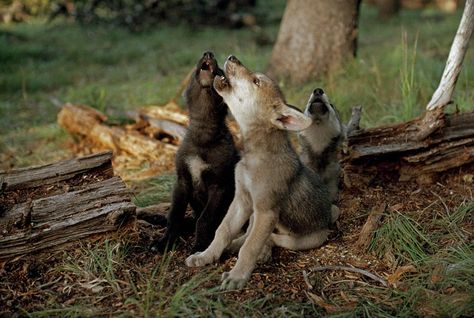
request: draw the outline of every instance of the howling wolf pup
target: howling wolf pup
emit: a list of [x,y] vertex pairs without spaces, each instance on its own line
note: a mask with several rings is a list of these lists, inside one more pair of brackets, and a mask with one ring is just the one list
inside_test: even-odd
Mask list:
[[211,52],[205,52],[203,56],[199,61],[185,93],[185,98],[189,113],[189,126],[183,141],[178,150],[175,161],[176,165],[177,179],[172,196],[172,205],[167,218],[167,227],[164,237],[153,242],[151,248],[156,251],[163,251],[167,246],[171,247],[176,240],[189,224],[183,220],[188,203],[194,211],[195,221],[195,243],[192,251],[202,251],[211,243],[216,229],[221,222],[234,196],[234,170],[239,158],[232,136],[225,122],[227,107],[220,96],[213,88],[214,76],[223,76],[223,71],[219,68],[216,60]]
[[309,99],[304,113],[308,116],[312,118],[313,122],[309,127],[299,133],[301,147],[302,145],[301,161],[316,172],[322,178],[323,182],[327,185],[330,197],[333,202],[337,200],[339,178],[341,169],[338,160],[337,155],[345,138],[345,127],[341,122],[337,113],[334,107],[330,102],[327,96],[320,87],[314,90]]
[[295,250],[315,248],[324,243],[329,233],[328,227],[338,217],[338,208],[331,205],[327,188],[316,173],[302,164],[290,141],[288,130],[297,131],[304,129],[311,125],[312,120],[297,109],[286,104],[280,89],[273,81],[263,74],[250,72],[235,56],[230,56],[225,64],[225,76],[214,78],[214,87],[223,98],[240,126],[244,147],[241,161],[236,165],[235,176],[236,191],[234,199],[226,215],[218,228],[214,239],[209,247],[203,252],[192,255],[186,259],[187,266],[202,266],[216,261],[239,233],[243,225],[250,219],[248,233],[239,253],[237,262],[232,270],[222,275],[222,289],[240,289],[248,281],[259,257],[269,244]]

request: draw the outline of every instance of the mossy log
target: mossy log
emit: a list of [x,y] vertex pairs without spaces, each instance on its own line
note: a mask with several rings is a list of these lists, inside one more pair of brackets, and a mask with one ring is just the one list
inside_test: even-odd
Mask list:
[[114,176],[111,164],[112,152],[106,152],[69,160],[62,161],[47,165],[0,172],[0,260],[23,255],[46,249],[55,248],[63,244],[96,234],[117,230],[131,216],[135,214],[136,207],[131,201],[130,191],[119,177]]

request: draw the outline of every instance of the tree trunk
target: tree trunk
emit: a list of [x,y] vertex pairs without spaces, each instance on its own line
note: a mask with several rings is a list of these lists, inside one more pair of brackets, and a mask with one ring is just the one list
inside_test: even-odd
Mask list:
[[385,20],[389,19],[399,13],[400,7],[400,0],[377,0],[376,2],[378,10],[378,15],[381,20]]
[[282,20],[276,44],[273,49],[272,55],[268,70],[268,74],[273,78],[288,77],[295,82],[302,82],[310,78],[320,76],[329,72],[338,67],[349,58],[355,57],[357,46],[357,26],[360,0],[289,0]]
[[0,260],[23,255],[42,250],[55,248],[65,243],[70,242],[96,234],[117,230],[129,216],[134,214],[136,207],[131,201],[130,191],[119,177],[114,177],[111,162],[112,153],[108,152],[80,158],[63,161],[43,166],[18,169],[8,172],[0,171]]

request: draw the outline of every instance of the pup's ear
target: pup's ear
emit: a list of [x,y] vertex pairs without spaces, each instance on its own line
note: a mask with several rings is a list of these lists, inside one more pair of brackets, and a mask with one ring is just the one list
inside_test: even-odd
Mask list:
[[280,109],[276,110],[274,116],[271,121],[277,128],[287,130],[294,131],[298,131],[303,130],[309,127],[312,123],[312,119],[304,114],[298,109],[294,106],[283,104]]

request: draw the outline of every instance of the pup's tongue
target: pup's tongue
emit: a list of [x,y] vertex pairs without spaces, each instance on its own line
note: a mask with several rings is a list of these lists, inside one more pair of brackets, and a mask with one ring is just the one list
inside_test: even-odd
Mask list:
[[212,73],[214,72],[214,68],[212,64],[208,61],[204,61],[201,66],[201,71],[208,71]]

